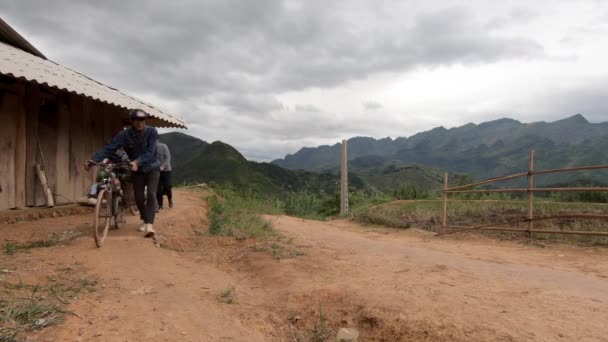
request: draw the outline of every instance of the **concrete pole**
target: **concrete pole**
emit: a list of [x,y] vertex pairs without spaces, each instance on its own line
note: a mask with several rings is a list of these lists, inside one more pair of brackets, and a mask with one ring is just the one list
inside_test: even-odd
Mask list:
[[348,214],[348,169],[347,165],[348,161],[347,156],[347,144],[346,140],[342,140],[342,144],[341,167],[341,193],[340,214],[344,215]]

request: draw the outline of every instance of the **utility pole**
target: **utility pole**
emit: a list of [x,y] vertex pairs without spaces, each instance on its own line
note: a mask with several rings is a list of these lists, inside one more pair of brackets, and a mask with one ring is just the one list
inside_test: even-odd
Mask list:
[[348,169],[347,165],[348,161],[347,156],[347,141],[342,139],[341,169],[341,179],[340,214],[344,215],[348,214]]

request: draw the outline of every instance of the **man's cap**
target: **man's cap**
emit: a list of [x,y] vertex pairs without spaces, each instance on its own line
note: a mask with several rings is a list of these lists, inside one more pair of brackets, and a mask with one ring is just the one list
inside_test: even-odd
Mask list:
[[149,115],[144,111],[140,109],[134,109],[130,114],[131,121],[132,120],[144,120],[149,118]]

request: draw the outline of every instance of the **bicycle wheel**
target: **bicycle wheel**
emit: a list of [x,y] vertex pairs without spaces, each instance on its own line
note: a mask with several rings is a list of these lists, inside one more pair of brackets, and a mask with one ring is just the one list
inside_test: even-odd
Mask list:
[[139,215],[139,210],[136,204],[130,204],[129,207],[131,214],[135,216]]
[[119,224],[122,223],[126,222],[124,216],[124,199],[122,196],[118,195],[113,197],[113,214],[112,218],[114,222],[114,229],[120,229]]
[[95,212],[94,233],[94,237],[97,247],[101,247],[103,244],[108,232],[112,215],[112,206],[111,193],[106,189],[102,189],[98,194]]

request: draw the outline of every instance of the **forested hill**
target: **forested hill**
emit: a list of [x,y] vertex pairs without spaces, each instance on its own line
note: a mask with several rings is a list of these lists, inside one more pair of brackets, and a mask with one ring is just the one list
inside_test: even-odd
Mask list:
[[[270,195],[284,194],[290,192],[300,192],[333,194],[337,191],[339,184],[339,175],[326,172],[319,173],[306,171],[288,170],[272,164],[249,161],[238,151],[228,144],[218,141],[210,143],[182,133],[175,132],[160,135],[160,140],[168,145],[172,154],[173,180],[175,184],[199,182],[222,184],[229,184],[239,188],[254,189]],[[351,186],[355,189],[362,189],[366,186],[359,177],[353,174],[351,178]]]
[[[608,122],[600,123],[591,123],[583,116],[578,114],[568,118],[552,122],[523,123],[516,120],[506,118],[479,124],[471,124],[449,129],[440,127],[405,138],[392,138],[377,139],[362,137],[356,137],[348,140],[349,159],[352,165],[351,170],[356,171],[359,166],[368,167],[382,165],[389,162],[397,162],[407,165],[416,164],[447,170],[452,173],[466,173],[477,179],[517,172],[527,169],[529,150],[536,149],[536,165],[537,169],[596,164],[608,164]],[[339,164],[341,147],[339,143],[332,146],[321,146],[314,148],[303,148],[296,153],[271,162],[288,169],[318,170],[335,169]],[[538,184],[578,180],[583,179],[605,182],[608,175],[600,170],[564,175],[543,177]]]

